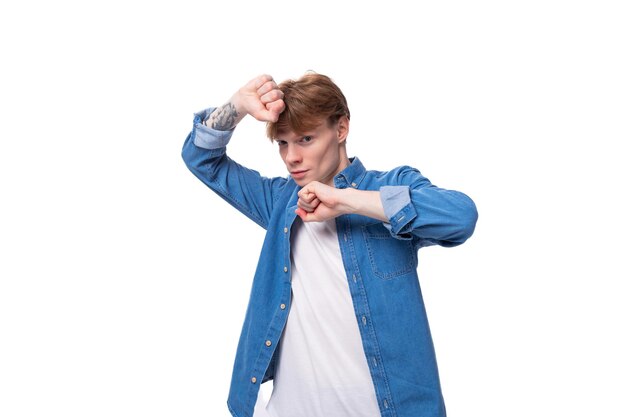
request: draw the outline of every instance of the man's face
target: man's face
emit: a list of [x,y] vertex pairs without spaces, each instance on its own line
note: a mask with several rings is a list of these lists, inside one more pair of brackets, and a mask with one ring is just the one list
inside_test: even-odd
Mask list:
[[291,176],[299,186],[303,186],[312,181],[318,181],[333,187],[333,178],[349,164],[345,151],[345,141],[348,131],[348,119],[344,117],[338,121],[335,125],[331,126],[324,120],[316,129],[300,134],[290,131],[279,133],[277,141],[280,154]]

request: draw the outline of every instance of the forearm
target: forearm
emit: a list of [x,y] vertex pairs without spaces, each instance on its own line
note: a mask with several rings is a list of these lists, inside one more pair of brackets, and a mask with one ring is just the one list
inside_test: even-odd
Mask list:
[[344,214],[358,214],[380,220],[385,223],[394,236],[406,238],[413,235],[444,246],[455,246],[465,241],[473,232],[477,218],[476,208],[472,200],[464,194],[457,191],[440,189],[436,187],[430,187],[410,191],[406,187],[406,196],[402,196],[401,187],[386,187],[385,191],[367,191],[348,188],[341,191],[339,202],[339,213]]
[[349,188],[341,191],[345,191],[345,196],[342,198],[346,213],[357,214],[380,220],[387,223],[389,220],[385,214],[379,191],[368,191]]
[[384,222],[388,221],[384,211],[379,191],[372,191],[358,190],[353,188],[339,189],[321,183],[317,181],[313,181],[304,187],[298,192],[298,208],[295,212],[305,221],[324,221],[345,214],[358,214],[380,220]]
[[207,120],[203,121],[204,124],[209,127],[214,129],[224,131],[233,129],[245,116],[247,113],[244,108],[240,105],[236,93],[228,102],[214,111]]

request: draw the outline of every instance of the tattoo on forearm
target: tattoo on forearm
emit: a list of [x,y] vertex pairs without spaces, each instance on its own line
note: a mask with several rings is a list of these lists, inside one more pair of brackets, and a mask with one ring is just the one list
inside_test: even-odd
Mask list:
[[235,125],[238,114],[235,107],[232,103],[227,103],[221,107],[216,110],[211,116],[209,122],[211,128],[219,130],[228,130],[232,129]]

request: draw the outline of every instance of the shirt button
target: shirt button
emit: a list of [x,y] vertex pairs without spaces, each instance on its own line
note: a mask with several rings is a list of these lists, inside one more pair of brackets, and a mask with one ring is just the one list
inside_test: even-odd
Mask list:
[[257,378],[256,377],[252,377],[251,380],[251,381],[254,385],[257,381]]
[[269,347],[272,345],[272,342],[269,340],[266,340],[265,344],[268,348]]
[[288,232],[288,228],[286,226],[284,229],[284,233],[287,233]]
[[353,181],[351,185],[353,186],[351,187],[355,187],[358,185],[354,182]]
[[280,308],[281,310],[285,310],[286,306],[283,302],[281,305],[280,303]]
[[284,272],[288,272],[288,269],[286,265],[284,268]]

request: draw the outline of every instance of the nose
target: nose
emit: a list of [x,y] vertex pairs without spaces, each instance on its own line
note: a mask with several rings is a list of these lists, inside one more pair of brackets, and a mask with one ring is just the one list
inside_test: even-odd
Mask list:
[[295,145],[288,144],[286,153],[285,158],[285,162],[286,162],[292,165],[298,164],[301,160],[301,155],[300,153]]

